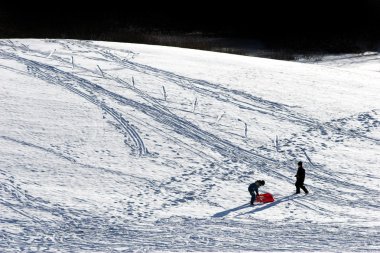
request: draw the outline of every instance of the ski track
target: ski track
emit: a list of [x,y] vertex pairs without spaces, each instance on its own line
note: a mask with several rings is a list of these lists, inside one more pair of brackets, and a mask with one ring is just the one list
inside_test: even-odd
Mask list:
[[[57,250],[64,251],[115,252],[119,251],[138,252],[165,251],[169,249],[173,251],[228,251],[250,250],[267,251],[276,245],[276,251],[307,251],[311,248],[315,251],[331,251],[331,249],[354,252],[375,251],[379,250],[378,242],[380,238],[378,233],[379,227],[351,226],[341,229],[340,224],[303,224],[281,224],[269,222],[241,222],[233,220],[227,223],[223,220],[183,219],[174,217],[169,219],[161,219],[151,224],[147,223],[131,224],[130,228],[122,224],[116,224],[108,220],[104,220],[100,217],[84,218],[61,224],[61,230],[57,233],[51,234],[57,229],[49,224],[43,224],[39,227],[30,228],[34,233],[33,238],[22,236],[14,240],[10,240],[14,236],[8,233],[2,234],[2,242],[9,241],[8,248],[19,248],[25,251],[52,251]],[[360,231],[365,231],[367,236],[363,236]],[[112,226],[103,226],[99,224],[112,224]],[[194,226],[197,230],[187,229]],[[256,228],[265,227],[268,229],[252,229]],[[342,246],[341,241],[347,242]],[[96,242],[92,238],[97,238]],[[227,232],[228,237],[224,236]]]
[[162,124],[172,127],[174,131],[192,139],[199,141],[204,144],[211,147],[227,157],[231,156],[239,158],[248,162],[252,162],[252,157],[266,161],[275,162],[273,159],[264,157],[236,146],[226,140],[221,139],[211,133],[205,132],[191,122],[187,121],[157,107],[154,107],[134,101],[107,90],[96,84],[67,72],[62,71],[54,67],[3,52],[0,52],[1,55],[17,61],[26,64],[31,72],[37,77],[53,84],[60,84],[69,90],[79,95],[94,104],[99,106],[104,110],[111,115],[123,126],[126,131],[132,138],[136,139],[135,144],[139,147],[140,153],[146,153],[145,148],[141,139],[132,127],[128,127],[127,122],[122,117],[117,115],[113,108],[108,107],[94,96],[89,95],[75,88],[75,85],[79,85],[89,93],[93,93],[97,92],[106,95],[123,104],[144,112]]
[[[364,186],[348,182],[343,178],[333,176],[328,167],[310,156],[316,148],[321,148],[326,142],[338,139],[360,138],[378,144],[380,140],[365,135],[380,126],[380,121],[373,117],[379,109],[328,122],[321,122],[291,110],[289,106],[259,98],[241,91],[230,89],[202,80],[194,79],[131,61],[139,55],[129,50],[118,50],[82,41],[66,41],[48,40],[44,42],[56,44],[77,54],[86,53],[97,53],[99,57],[85,57],[92,60],[113,63],[138,73],[153,76],[159,80],[172,83],[186,90],[194,91],[203,96],[255,113],[265,114],[304,127],[307,131],[301,136],[295,132],[292,138],[286,138],[276,142],[275,149],[282,157],[276,158],[246,149],[213,133],[202,129],[194,123],[178,116],[152,96],[117,77],[104,72],[104,79],[110,80],[132,91],[146,102],[135,101],[103,87],[101,82],[94,82],[81,77],[86,75],[99,76],[98,72],[76,64],[75,69],[82,71],[75,74],[62,69],[71,66],[70,60],[50,53],[33,49],[24,44],[17,45],[10,40],[0,42],[1,47],[6,47],[14,51],[0,50],[0,58],[24,64],[28,71],[24,72],[4,65],[0,67],[18,74],[33,76],[54,85],[59,85],[93,104],[112,118],[124,135],[125,141],[134,155],[141,158],[153,156],[155,151],[145,145],[141,131],[127,119],[142,124],[210,163],[217,164],[216,168],[205,168],[205,173],[214,174],[215,179],[228,180],[232,178],[243,181],[246,176],[242,170],[230,171],[228,177],[222,172],[228,170],[229,164],[245,164],[256,168],[261,172],[290,183],[294,181],[288,177],[289,172],[294,172],[293,163],[301,153],[319,173],[308,174],[313,180],[328,181],[341,187],[332,191],[327,190],[317,197],[326,204],[348,205],[353,201],[338,197],[346,190],[354,190],[363,195],[380,193]],[[379,250],[380,227],[363,224],[334,224],[270,222],[261,220],[250,221],[238,219],[287,201],[321,215],[332,215],[332,210],[315,205],[313,199],[285,197],[281,200],[250,211],[243,206],[216,214],[214,218],[204,219],[177,217],[150,221],[149,217],[154,211],[164,209],[166,204],[148,210],[144,213],[125,203],[131,216],[123,221],[113,218],[97,216],[92,213],[55,204],[43,199],[34,197],[21,189],[16,180],[0,167],[0,205],[22,216],[13,220],[0,219],[0,224],[10,223],[22,229],[23,233],[19,234],[3,229],[0,234],[0,249],[22,251],[83,251],[95,252],[172,250],[170,251],[203,251],[268,250],[268,245],[277,245],[270,250],[329,251],[333,248],[345,251],[358,251]],[[47,148],[8,136],[0,136],[0,139],[45,152],[77,165],[81,168],[96,170],[106,174],[115,174],[123,181],[147,186],[139,195],[154,195],[159,188],[171,192],[167,196],[175,206],[182,201],[177,195],[187,196],[187,191],[177,189],[173,192],[170,185],[174,180],[156,181],[130,175],[114,170],[82,163],[51,148]],[[197,142],[220,154],[230,163],[224,164],[199,149],[192,148],[181,139],[149,123],[117,110],[112,103],[135,109],[180,136]],[[370,199],[361,199],[360,207],[379,209]],[[28,209],[52,215],[50,220],[40,219],[37,215],[29,214]],[[213,186],[211,181],[206,189],[198,189],[193,195],[206,196]],[[52,66],[26,57],[55,60],[58,65]],[[305,143],[309,138],[321,133],[320,143]],[[360,122],[360,127],[353,129],[344,129],[351,122]],[[193,171],[183,172],[184,182],[190,178]],[[167,166],[177,167],[176,162],[166,161]],[[298,153],[293,150],[294,146],[305,147]],[[218,203],[208,200],[209,205],[221,207]],[[112,52],[119,52],[127,55],[122,58]],[[323,191],[314,185],[313,191]],[[296,138],[302,138],[300,144]],[[277,171],[278,166],[284,171]],[[265,226],[267,230],[258,229]]]
[[[270,162],[275,163],[276,161],[270,158],[264,157],[242,149],[239,147],[229,145],[227,146],[223,145],[227,141],[219,139],[221,146],[215,146],[214,144],[218,138],[208,133],[192,134],[199,132],[199,128],[189,122],[184,122],[166,109],[153,100],[155,107],[151,107],[141,104],[136,104],[129,100],[114,93],[105,90],[96,84],[91,83],[84,79],[79,78],[79,83],[83,83],[88,86],[91,93],[95,90],[99,90],[109,95],[120,102],[144,111],[145,112],[151,112],[150,116],[155,117],[157,121],[172,127],[175,126],[174,131],[181,134],[197,140],[201,140],[204,145],[204,137],[211,137],[211,140],[206,140],[206,144],[217,150],[222,154],[233,159],[238,158],[253,165],[255,164],[259,167],[267,165],[264,163],[259,163],[251,158],[252,154]],[[184,81],[216,89],[221,89],[224,93],[231,91],[225,88],[204,81],[191,79],[176,75],[169,72],[160,70],[143,65],[130,62],[126,60],[122,60],[118,57],[110,53],[109,50],[100,50],[95,46],[96,51],[105,57],[136,71],[157,76],[160,73],[160,78],[167,79],[177,84],[183,85]],[[280,109],[284,110],[285,106],[258,99],[250,95],[235,91],[231,92],[239,95],[244,98],[248,98],[254,101],[264,102],[263,105],[270,105],[275,108],[272,112]],[[140,154],[146,153],[145,147],[141,148],[143,146],[141,138],[133,138],[134,142],[136,146],[140,146]],[[123,118],[119,121],[132,137],[136,136],[135,132],[128,131],[130,128],[124,127],[126,122]],[[83,43],[76,42],[71,44],[77,44],[95,49],[90,43],[82,42]],[[117,119],[116,113],[114,113],[112,108],[102,108],[115,117]],[[208,91],[207,95],[217,94],[219,99],[221,92]],[[316,127],[313,123],[310,130],[322,128],[319,122]],[[152,99],[140,91],[140,95],[146,99],[152,101]],[[125,85],[130,85],[117,78],[116,81]],[[186,125],[193,127],[188,130],[182,130]],[[93,101],[92,97],[86,98],[96,104],[100,103],[97,101]],[[160,117],[164,115],[170,117],[167,120]],[[61,72],[60,74],[67,75],[71,75],[71,73]],[[328,178],[319,176],[319,179],[325,180]],[[69,78],[78,79],[78,77],[70,76]],[[54,72],[59,72],[60,70],[54,68]],[[279,179],[284,177],[280,174],[278,174]],[[336,182],[349,185],[342,181]],[[316,120],[311,120],[307,123],[314,122]],[[44,65],[45,69],[51,67]],[[299,116],[301,119],[306,118],[303,116]],[[55,82],[54,78],[47,77],[54,80],[53,83]],[[173,118],[178,120],[176,123]],[[224,150],[228,150],[227,154]],[[194,87],[189,88],[194,90]],[[57,58],[61,61],[63,59]],[[130,50],[128,53],[132,53]],[[81,96],[85,96],[83,93]],[[292,118],[292,116],[286,118]],[[138,89],[133,90],[138,91]],[[369,192],[370,190],[365,191]]]
[[305,115],[302,115],[290,110],[290,107],[283,104],[270,101],[236,90],[228,89],[220,85],[211,83],[203,80],[194,79],[178,75],[174,73],[149,66],[133,62],[128,59],[123,59],[112,53],[110,48],[95,46],[88,42],[82,42],[78,41],[77,43],[84,45],[95,50],[107,60],[110,60],[110,62],[118,64],[132,70],[149,75],[152,75],[163,80],[174,83],[186,89],[197,92],[208,97],[212,97],[223,102],[227,102],[233,104],[242,109],[245,109],[271,115],[277,118],[283,119],[299,125],[306,126],[319,129],[325,127],[335,132],[356,138],[358,137],[370,139],[378,143],[380,142],[380,140],[375,138],[371,138],[362,134],[358,134],[358,132],[346,131],[340,127],[335,127],[327,122],[318,122],[318,120],[310,118]]

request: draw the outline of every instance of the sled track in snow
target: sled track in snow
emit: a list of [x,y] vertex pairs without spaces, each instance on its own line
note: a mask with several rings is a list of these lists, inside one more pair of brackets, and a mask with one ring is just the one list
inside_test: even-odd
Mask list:
[[[140,91],[129,84],[119,79],[106,74],[105,77],[123,85],[137,93],[148,102],[154,105],[151,106],[134,101],[107,90],[96,84],[48,65],[43,64],[13,55],[12,57],[20,61],[29,66],[33,73],[43,79],[48,81],[53,84],[59,83],[68,89],[100,107],[109,114],[113,116],[132,138],[135,145],[139,147],[140,154],[143,154],[146,149],[141,139],[136,137],[136,133],[133,128],[128,128],[128,123],[118,112],[98,100],[94,93],[107,96],[123,105],[130,106],[148,115],[157,121],[172,128],[177,133],[197,141],[215,150],[226,157],[247,163],[255,166],[260,170],[267,173],[266,169],[268,161],[270,165],[279,165],[276,160],[262,156],[250,151],[245,150],[225,140],[219,138],[211,133],[202,130],[190,122],[182,119],[172,113],[148,95]],[[271,173],[273,173],[275,177],[288,180],[283,174],[271,169]],[[53,55],[57,60],[67,62],[63,59]],[[319,175],[319,179],[327,179],[323,176]],[[348,184],[349,189],[356,186]],[[371,190],[364,188],[362,190],[367,192]],[[340,180],[339,183],[347,184]],[[84,68],[82,70],[91,71]],[[5,55],[2,56],[9,57]]]
[[214,149],[226,157],[232,157],[239,160],[243,160],[250,163],[256,162],[256,159],[272,163],[277,161],[270,158],[264,157],[236,146],[225,140],[223,140],[212,134],[204,131],[190,122],[182,119],[173,114],[156,107],[154,107],[131,100],[113,92],[107,90],[96,84],[67,72],[65,72],[54,67],[4,52],[0,52],[1,56],[20,62],[28,66],[32,74],[38,78],[53,84],[59,84],[69,90],[79,95],[94,104],[100,107],[115,118],[131,137],[135,140],[135,144],[139,147],[140,153],[145,154],[146,150],[141,139],[133,128],[128,126],[126,121],[111,108],[105,105],[103,102],[99,101],[95,95],[90,95],[87,93],[96,93],[110,97],[121,104],[132,107],[150,116],[158,122],[171,127],[176,132],[187,137],[200,142]]
[[287,120],[302,125],[314,125],[316,124],[315,120],[309,119],[302,115],[296,115],[296,113],[290,111],[287,106],[279,103],[269,101],[238,90],[228,89],[220,85],[215,84],[202,80],[194,79],[183,76],[167,71],[155,68],[150,66],[132,62],[129,60],[124,60],[113,54],[108,51],[97,51],[106,58],[131,70],[153,76],[160,79],[171,82],[185,89],[197,92],[198,93],[207,97],[211,97],[222,102],[230,103],[242,109],[259,112],[265,114],[271,115],[281,119]]
[[[336,249],[343,251],[380,251],[380,226],[361,222],[358,217],[349,217],[355,222],[322,224],[306,220],[300,223],[294,222],[271,222],[260,220],[248,221],[254,217],[249,216],[246,220],[217,218],[203,219],[175,217],[153,221],[147,219],[151,216],[143,208],[130,209],[134,216],[112,219],[107,216],[107,212],[98,216],[95,209],[92,213],[85,210],[68,208],[30,195],[17,186],[15,182],[4,174],[0,168],[0,187],[1,195],[0,206],[18,213],[21,218],[9,219],[0,218],[0,223],[8,224],[22,230],[20,233],[5,229],[0,232],[0,248],[4,250],[26,252],[48,251],[87,252],[101,251],[106,252],[127,251],[219,251],[330,251]],[[24,64],[30,72],[24,72],[5,66],[0,67],[17,73],[36,77],[49,83],[61,86],[100,108],[116,121],[124,134],[132,139],[131,148],[140,155],[149,155],[144,143],[135,127],[130,124],[122,114],[111,106],[114,103],[133,108],[144,113],[157,122],[173,130],[180,135],[196,141],[216,151],[229,159],[233,159],[256,166],[264,173],[273,173],[275,177],[288,181],[293,181],[280,174],[294,170],[290,165],[246,150],[231,142],[223,140],[214,133],[203,130],[194,124],[172,113],[151,96],[120,79],[105,73],[105,79],[112,80],[139,94],[148,104],[134,101],[102,87],[98,84],[52,66],[18,56],[1,50],[0,57]],[[170,181],[149,180],[109,169],[83,164],[68,156],[52,149],[7,136],[0,136],[2,140],[9,141],[59,157],[84,169],[89,168],[100,169],[93,174],[107,175],[112,173],[125,183],[144,185],[142,191],[147,191],[146,196],[156,194],[157,189],[171,190]],[[270,114],[277,117],[275,110],[282,110],[280,118],[289,120],[293,113],[285,106],[267,104],[235,93],[230,90],[216,86],[208,86],[201,80],[185,80],[184,88],[193,90],[191,86],[199,81],[197,91],[207,96],[223,93],[220,101],[231,103],[241,108]],[[360,197],[368,193],[375,195],[369,188],[345,181],[339,177],[333,177],[327,166],[315,166],[320,172],[310,178],[338,185],[340,189],[321,192],[316,197],[325,204],[336,204],[350,206],[348,199],[340,199],[341,189],[353,190]],[[328,216],[335,213],[314,203],[313,193],[301,201],[294,201],[298,207]],[[376,209],[380,208],[366,199],[362,199],[353,205],[363,208]],[[176,75],[167,77],[164,71],[159,74],[163,80],[171,80],[181,82],[182,77]],[[70,66],[70,61],[52,54],[50,58],[64,64],[63,68]],[[32,51],[24,45],[17,48],[37,55],[42,58],[47,52]],[[314,121],[298,121],[297,117],[290,119],[298,124],[313,127]],[[45,221],[33,212],[51,215],[51,220]],[[175,194],[187,194],[182,189],[165,195],[173,199]],[[155,69],[145,70],[143,65],[138,71],[145,71],[150,75],[156,73]],[[76,68],[96,75],[95,71],[76,66]],[[243,171],[231,171],[232,178]],[[101,100],[105,97],[112,100],[107,104]],[[205,193],[199,189],[194,195],[200,195]],[[211,172],[218,174],[222,172],[215,169]],[[176,142],[181,143],[180,139],[173,137]],[[223,165],[226,172],[229,165]],[[276,171],[280,164],[281,170]],[[145,123],[140,119],[139,124]],[[156,127],[151,123],[150,128]],[[132,52],[129,57],[134,57]],[[331,129],[336,129],[332,124]],[[165,205],[158,208],[164,209]]]
[[82,83],[84,88],[86,85],[86,80],[77,77],[73,75],[63,71],[57,69],[51,66],[40,63],[0,51],[0,55],[4,56],[17,61],[26,65],[28,69],[32,75],[38,78],[46,81],[52,84],[59,84],[74,93],[84,98],[88,101],[94,104],[100,108],[111,116],[116,120],[127,135],[130,136],[133,141],[134,145],[131,146],[133,150],[137,150],[139,155],[146,155],[147,151],[145,146],[141,138],[135,129],[130,125],[128,121],[124,119],[121,115],[112,108],[109,107],[104,103],[100,101],[94,96],[92,96],[75,88],[75,84]]
[[[195,79],[179,75],[174,73],[131,61],[137,54],[129,50],[117,49],[109,48],[105,46],[95,45],[85,41],[75,41],[70,40],[63,42],[55,40],[46,40],[50,43],[54,43],[72,50],[67,44],[83,48],[88,52],[94,52],[100,54],[106,61],[117,64],[131,70],[158,78],[175,84],[185,89],[195,91],[202,95],[215,98],[220,101],[233,104],[239,108],[254,111],[273,116],[274,117],[316,130],[323,128],[330,129],[334,134],[343,135],[355,138],[359,137],[365,139],[372,141],[376,143],[380,143],[379,139],[366,136],[366,135],[349,131],[342,128],[338,128],[330,124],[326,124],[315,119],[313,119],[290,110],[287,105],[269,101],[238,90],[229,89],[217,84],[211,83],[203,80]],[[151,102],[163,109],[168,111],[166,107],[161,105],[158,101],[142,91],[134,87],[130,84],[118,78],[113,77],[105,73],[105,77],[123,85],[137,93],[146,100]],[[49,55],[46,52],[30,49],[24,45],[18,46],[9,40],[8,43],[0,41],[0,45],[11,47],[14,51],[19,50],[36,53],[45,58]],[[50,57],[71,66],[70,60],[54,55]],[[119,51],[128,55],[123,59],[110,51]],[[75,67],[96,75],[99,75],[96,71],[77,66]]]
[[211,83],[203,80],[195,79],[183,76],[167,71],[156,68],[146,65],[133,62],[129,59],[123,59],[116,55],[111,53],[114,49],[109,48],[102,46],[93,45],[89,42],[75,41],[72,43],[86,48],[95,50],[106,59],[113,63],[116,63],[129,69],[141,73],[159,78],[159,79],[171,82],[185,89],[195,91],[202,95],[209,97],[212,97],[220,101],[230,103],[242,109],[255,111],[273,116],[277,118],[291,122],[302,126],[306,126],[317,130],[323,126],[335,133],[342,134],[352,137],[358,137],[370,140],[380,144],[379,139],[369,137],[365,135],[344,130],[328,124],[324,124],[315,119],[313,119],[290,110],[287,105],[282,104],[266,100],[238,90],[229,89],[217,84]]
[[76,163],[76,161],[74,158],[70,157],[58,152],[51,148],[47,148],[41,147],[37,145],[30,143],[27,142],[22,140],[18,140],[7,136],[0,136],[0,138],[5,140],[13,142],[26,146],[38,149],[48,153],[50,153],[60,158],[67,160],[71,162]]
[[[125,223],[90,214],[83,210],[75,210],[50,203],[39,198],[35,198],[14,185],[13,181],[8,179],[0,184],[0,189],[13,196],[12,203],[0,200],[0,203],[22,215],[25,219],[4,220],[0,219],[0,222],[11,222],[24,229],[25,233],[15,235],[11,232],[3,230],[0,234],[0,248],[21,251],[78,251],[84,252],[105,251],[112,252],[116,250],[125,251],[164,251],[169,249],[173,251],[186,251],[190,248],[194,251],[221,251],[250,250],[254,249],[259,251],[290,250],[307,251],[311,249],[321,251],[328,251],[335,249],[359,252],[371,250],[376,251],[380,250],[379,245],[380,240],[379,227],[354,223],[349,225],[337,223],[319,224],[303,222],[299,223],[295,222],[287,223],[271,222],[259,220],[249,221],[214,219],[194,219],[175,217],[158,220],[152,223],[142,221]],[[53,215],[54,220],[44,221],[23,211],[28,209]],[[253,227],[264,227],[268,229],[253,229]],[[314,238],[317,233],[319,238]],[[365,235],[361,231],[366,231]]]
[[[170,123],[170,118],[179,118],[176,115],[171,113],[166,107],[162,105],[156,100],[144,92],[134,87],[130,84],[116,77],[113,77],[105,73],[105,77],[104,78],[112,80],[122,85],[138,94],[142,98],[155,107],[149,107],[154,109],[157,120],[162,122],[171,128],[173,127]],[[80,91],[79,90],[79,95],[85,95],[89,100],[93,101],[95,96],[93,91],[97,90],[98,91],[103,89],[96,84],[86,85],[87,94],[88,93],[92,95],[87,96]],[[233,150],[236,147],[232,145],[233,147],[222,148],[218,149],[223,151],[222,155],[231,158],[236,159],[237,156]],[[73,79],[79,78],[80,80],[74,82],[79,84],[82,82],[87,83],[88,81],[84,79],[77,77],[70,73],[65,72],[55,68],[49,65],[42,64],[48,69],[53,68],[61,73],[67,74],[67,75],[76,77]],[[52,54],[51,58],[63,63],[66,65],[70,65],[69,60],[63,58]],[[123,104],[124,97],[122,97],[106,90],[102,93],[108,94],[112,93],[109,97],[114,99],[115,94],[122,104]],[[35,53],[39,56],[43,56],[45,58],[47,56],[46,52],[35,50],[29,50],[28,53]],[[80,69],[84,71],[89,72],[95,75],[99,74],[93,70],[84,68],[80,66],[76,66],[76,69]],[[169,116],[169,120],[161,119],[159,115],[161,110]],[[257,167],[260,169],[263,164],[255,159],[250,161],[252,165],[258,162]],[[187,121],[183,121],[180,128],[186,128],[186,125],[191,123]],[[69,89],[74,89],[73,93],[78,93],[71,85],[68,86],[64,84],[63,86]],[[48,78],[52,84],[56,84],[57,80],[53,78]],[[18,46],[13,43],[12,48],[21,50],[22,49]],[[29,61],[31,60],[20,57],[19,62],[24,60]],[[178,134],[183,135],[184,131],[176,131]],[[257,154],[250,152],[249,152],[248,156],[256,155]],[[39,62],[30,61],[34,63],[31,66],[35,63],[39,66]],[[262,156],[258,155],[260,158],[265,160],[266,158]],[[276,172],[275,172],[280,178],[284,177]],[[13,55],[12,57],[18,58],[20,56]],[[173,140],[177,142],[181,140],[175,139]],[[269,161],[274,162],[276,161],[268,159]],[[199,138],[195,138],[195,140],[199,141]],[[30,66],[31,73],[33,72],[31,67]],[[137,106],[136,109],[142,109]],[[6,47],[11,45],[5,44]],[[111,111],[115,109],[110,108]],[[195,126],[196,130],[199,128]],[[146,111],[144,108],[144,114]],[[211,140],[211,146],[213,145]],[[201,154],[203,152],[200,150]],[[217,161],[212,161],[217,163]],[[240,149],[239,147],[236,148]]]
[[82,163],[71,157],[65,154],[59,152],[51,148],[47,148],[22,140],[20,140],[6,136],[0,136],[0,140],[1,139],[19,144],[27,147],[36,149],[53,155],[64,160],[66,160],[73,164],[76,164],[84,168],[95,169],[101,172],[115,174],[122,177],[132,177],[136,180],[144,180],[148,182],[145,183],[149,183],[147,180],[143,178],[129,175],[122,172],[106,168]]
[[[305,223],[276,223],[260,221],[248,222],[215,220],[174,218],[162,219],[152,224],[146,223],[131,224],[126,228],[125,224],[115,223],[110,227],[97,226],[101,224],[109,224],[113,222],[100,217],[84,217],[80,220],[75,220],[60,225],[62,230],[56,231],[52,225],[44,224],[46,231],[42,231],[42,227],[29,227],[36,234],[31,238],[21,235],[14,240],[13,234],[3,233],[0,237],[2,242],[8,242],[8,245],[0,245],[5,248],[21,249],[29,251],[38,246],[41,250],[52,251],[56,250],[90,252],[96,251],[109,252],[124,251],[128,252],[175,251],[221,251],[272,251],[323,251],[328,252],[332,249],[353,252],[376,251],[380,250],[379,246],[380,236],[378,232],[379,227],[365,227],[366,223],[361,225],[355,224],[345,227],[338,223],[321,224]],[[252,229],[258,227],[268,229]],[[367,231],[365,236],[361,231]],[[314,237],[318,233],[318,238]]]

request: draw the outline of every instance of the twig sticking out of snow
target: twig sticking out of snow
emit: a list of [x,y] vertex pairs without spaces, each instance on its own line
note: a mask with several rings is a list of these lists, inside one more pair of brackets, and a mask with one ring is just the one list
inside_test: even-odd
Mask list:
[[302,150],[305,155],[305,156],[309,162],[313,167],[315,167],[310,158],[307,154],[305,150],[303,148]]
[[105,77],[103,72],[101,68],[100,68],[98,64],[97,66],[102,76]]
[[72,69],[74,69],[74,59],[72,55],[71,58]]
[[279,142],[277,134],[274,142],[276,151],[279,152]]
[[196,97],[193,103],[193,112],[195,112],[198,102]]
[[245,127],[244,128],[244,135],[246,139],[247,137],[248,127],[247,123],[240,119],[238,119],[238,121],[243,122]]
[[218,117],[216,121],[217,124],[222,118],[225,114],[224,110]]
[[165,102],[167,99],[167,94],[164,86],[162,86],[162,90]]
[[135,86],[135,81],[133,75],[132,77],[132,84],[134,88]]
[[55,53],[56,49],[55,49],[52,51],[51,52],[48,56],[47,58],[49,58]]

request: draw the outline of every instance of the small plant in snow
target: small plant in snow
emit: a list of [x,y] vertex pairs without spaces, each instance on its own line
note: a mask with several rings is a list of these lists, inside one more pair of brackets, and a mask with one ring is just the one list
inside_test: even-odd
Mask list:
[[98,64],[97,66],[102,76],[104,77],[104,74],[102,70],[99,66]]
[[162,86],[162,91],[164,98],[165,102],[167,98],[167,94],[164,86]]
[[218,117],[216,121],[217,124],[222,118],[225,114],[224,110]]
[[54,49],[48,56],[47,58],[49,58],[55,53],[56,49]]
[[196,97],[193,103],[193,112],[195,112],[196,107],[198,103],[197,99]]
[[245,138],[247,138],[248,128],[248,127],[247,123],[246,123],[240,119],[237,120],[244,123],[244,134]]
[[279,142],[277,134],[274,141],[276,151],[279,152]]

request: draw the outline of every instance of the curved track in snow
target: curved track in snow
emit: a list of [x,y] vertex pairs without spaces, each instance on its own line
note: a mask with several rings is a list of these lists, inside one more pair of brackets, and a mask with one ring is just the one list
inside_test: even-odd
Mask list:
[[[0,142],[6,148],[1,150],[0,181],[0,209],[4,214],[0,222],[0,251],[74,251],[93,252],[168,251],[236,251],[254,250],[265,251],[360,251],[379,250],[379,201],[373,197],[380,195],[378,173],[359,165],[362,160],[373,169],[379,144],[378,130],[380,126],[379,109],[376,105],[372,108],[326,122],[302,113],[297,108],[192,76],[184,76],[168,70],[135,61],[144,51],[114,48],[102,43],[66,40],[25,41],[1,40],[0,45],[0,71],[10,76],[10,85],[1,85],[0,101],[4,120],[0,130]],[[276,202],[252,207],[246,204],[249,198],[245,185],[257,178],[265,178],[268,183],[267,190],[275,194]],[[294,196],[294,164],[301,156],[307,167],[307,186],[312,192],[307,196]],[[24,99],[22,87],[11,85],[16,82],[21,86],[32,80],[41,95],[47,90],[65,96],[69,92],[65,106],[52,99],[26,94]],[[241,135],[241,126],[234,124],[234,119],[255,118],[255,133],[251,136]],[[201,111],[191,110],[189,93],[195,94],[208,108]],[[159,92],[165,84],[174,90],[170,100],[161,99]],[[277,138],[266,126],[288,127],[286,134]],[[61,124],[74,132],[67,131],[63,141],[44,136],[59,136]],[[89,141],[86,134],[94,128],[102,133]],[[228,111],[221,122],[213,116],[222,109]],[[360,158],[366,147],[369,153],[367,160]],[[139,77],[138,85],[127,80],[131,77]],[[57,117],[45,115],[46,111],[56,113]],[[336,166],[330,162],[342,159]],[[96,125],[84,128],[94,121]]]

